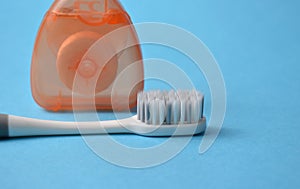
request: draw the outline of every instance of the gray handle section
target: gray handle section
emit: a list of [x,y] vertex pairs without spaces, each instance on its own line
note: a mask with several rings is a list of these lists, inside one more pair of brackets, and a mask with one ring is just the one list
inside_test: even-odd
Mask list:
[[9,124],[8,120],[9,116],[4,114],[0,114],[0,138],[5,138],[9,137]]

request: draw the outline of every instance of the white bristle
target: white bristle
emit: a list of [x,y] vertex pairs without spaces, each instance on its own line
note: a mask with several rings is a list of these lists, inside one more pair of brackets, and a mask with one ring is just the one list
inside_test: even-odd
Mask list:
[[191,113],[192,104],[191,100],[187,100],[186,103],[186,122],[188,123],[192,123],[191,117],[192,111]]
[[141,118],[142,112],[141,113],[142,109],[141,107],[143,102],[142,99],[142,94],[144,93],[140,92],[142,93],[138,93],[137,100],[137,112],[138,110],[137,115],[139,120],[142,120],[142,116]]
[[181,106],[180,119],[180,123],[184,123],[186,120],[186,100],[185,99],[181,99]]
[[177,99],[173,102],[172,106],[172,110],[171,114],[172,120],[171,124],[178,124],[180,120],[180,114],[181,110],[180,101],[181,100]]
[[159,116],[159,120],[158,124],[160,125],[164,123],[165,122],[166,112],[166,108],[165,101],[163,100],[159,100],[158,105]]
[[191,108],[191,121],[194,122],[195,122],[200,119],[199,113],[200,111],[200,107],[198,102],[197,99],[192,99]]
[[138,105],[137,107],[138,119],[148,124],[152,125],[171,124],[175,124],[196,123],[200,121],[203,116],[203,95],[199,92],[195,90],[190,91],[177,91],[179,92],[171,91],[170,92],[164,91],[158,91],[140,92],[138,95]]

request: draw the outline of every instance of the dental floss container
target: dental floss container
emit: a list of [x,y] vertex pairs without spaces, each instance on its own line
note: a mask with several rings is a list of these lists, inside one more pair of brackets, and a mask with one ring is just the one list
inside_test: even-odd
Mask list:
[[[73,110],[73,99],[76,98],[76,109],[83,110],[127,110],[136,106],[138,92],[143,90],[144,86],[144,74],[141,49],[135,29],[129,16],[118,0],[55,0],[45,16],[42,23],[37,36],[33,52],[31,68],[31,88],[33,97],[38,104],[43,108],[49,111],[69,111]],[[93,101],[93,106],[89,103]]]

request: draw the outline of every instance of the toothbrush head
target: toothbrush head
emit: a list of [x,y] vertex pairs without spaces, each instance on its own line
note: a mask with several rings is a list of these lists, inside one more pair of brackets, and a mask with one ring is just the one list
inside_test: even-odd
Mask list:
[[[146,92],[144,91],[139,93],[138,97],[137,116],[132,117],[136,120],[135,124],[122,124],[125,125],[133,125],[133,127],[127,128],[135,133],[146,136],[177,136],[192,135],[199,134],[204,132],[206,128],[206,119],[203,115],[203,111],[204,97],[200,92],[194,90],[192,91],[180,91],[176,92],[172,91],[168,92],[164,91],[152,91]],[[132,121],[132,119],[128,122]]]
[[203,108],[204,96],[200,92],[196,91],[177,91],[179,92],[171,91],[170,92],[164,91],[151,91],[147,92],[140,92],[138,95],[138,105],[137,112],[139,120],[148,124],[155,125],[159,125],[164,124],[168,125],[173,124],[189,124],[198,123],[203,117]]

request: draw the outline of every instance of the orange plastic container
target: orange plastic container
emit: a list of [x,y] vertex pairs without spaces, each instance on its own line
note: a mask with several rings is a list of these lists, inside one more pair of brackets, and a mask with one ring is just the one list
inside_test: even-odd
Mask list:
[[[129,16],[117,0],[56,0],[46,14],[43,21],[37,36],[32,58],[31,73],[31,84],[32,94],[36,102],[42,107],[51,111],[61,111],[72,110],[73,106],[73,98],[76,97],[76,109],[85,110],[95,109],[102,110],[109,110],[113,109],[122,110],[126,110],[135,106],[138,92],[143,90],[144,84],[143,79],[144,75],[141,50],[136,33]],[[127,75],[126,79],[116,79],[121,73]],[[95,107],[91,106],[91,101],[95,102]],[[114,105],[111,104],[113,99]]]

